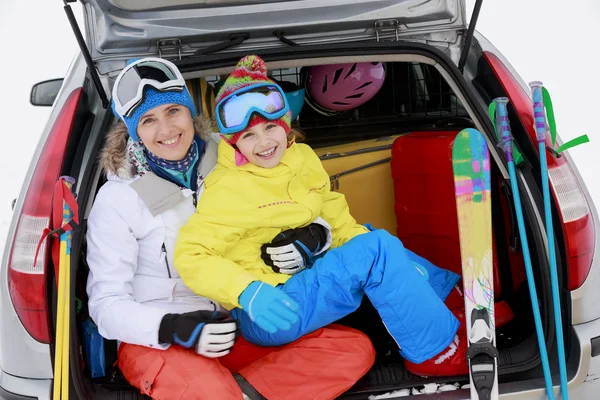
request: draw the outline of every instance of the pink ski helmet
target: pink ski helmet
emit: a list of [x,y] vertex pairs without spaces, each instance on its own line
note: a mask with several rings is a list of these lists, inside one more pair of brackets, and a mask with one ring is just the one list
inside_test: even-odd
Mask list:
[[312,66],[308,68],[306,79],[306,101],[315,111],[327,115],[333,115],[339,112],[349,110],[362,105],[375,96],[382,86],[385,79],[385,72],[384,65],[380,62],[364,62],[360,63],[354,63]]

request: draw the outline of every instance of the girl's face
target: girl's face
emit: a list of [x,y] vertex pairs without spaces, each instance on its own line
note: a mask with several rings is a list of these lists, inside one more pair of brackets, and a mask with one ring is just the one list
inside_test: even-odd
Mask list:
[[254,165],[265,168],[273,168],[278,165],[288,145],[285,129],[279,125],[269,121],[258,124],[243,132],[236,143],[238,150]]
[[164,104],[156,107],[146,112],[140,119],[137,128],[137,132],[139,137],[146,149],[158,157],[168,160],[175,161],[183,159],[187,153],[192,143],[194,136],[194,129],[192,117],[188,108],[178,104]]

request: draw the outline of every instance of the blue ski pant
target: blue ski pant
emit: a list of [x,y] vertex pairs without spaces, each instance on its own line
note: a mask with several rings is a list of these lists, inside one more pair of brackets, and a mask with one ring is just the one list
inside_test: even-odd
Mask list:
[[317,260],[312,267],[295,275],[279,287],[299,304],[299,319],[290,329],[271,334],[263,330],[250,319],[247,313],[237,308],[232,311],[233,317],[237,319],[243,336],[252,343],[264,346],[277,346],[289,343],[308,333],[325,326],[349,314],[359,308],[364,294],[368,297],[378,312],[387,329],[399,346],[401,355],[411,362],[420,363],[440,353],[452,342],[459,325],[458,321],[442,302],[459,280],[459,276],[449,271],[438,268],[423,258],[404,248],[401,241],[384,230],[375,230],[368,233],[357,236],[338,248],[330,250]]

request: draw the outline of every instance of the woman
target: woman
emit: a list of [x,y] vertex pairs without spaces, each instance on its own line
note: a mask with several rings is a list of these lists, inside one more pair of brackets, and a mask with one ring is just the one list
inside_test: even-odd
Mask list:
[[119,341],[119,366],[126,379],[143,393],[158,399],[240,399],[244,398],[311,399],[332,399],[350,387],[374,364],[374,353],[371,343],[365,335],[349,328],[337,326],[326,327],[289,345],[273,348],[263,348],[252,345],[240,338],[234,345],[236,324],[219,304],[197,295],[184,285],[173,265],[173,251],[179,229],[195,211],[195,204],[202,191],[203,180],[215,167],[217,143],[208,134],[209,124],[198,117],[182,76],[172,63],[159,59],[141,59],[129,64],[116,79],[113,91],[113,111],[122,120],[108,134],[100,161],[109,181],[100,188],[88,219],[88,262],[90,270],[87,287],[90,314],[103,337]]

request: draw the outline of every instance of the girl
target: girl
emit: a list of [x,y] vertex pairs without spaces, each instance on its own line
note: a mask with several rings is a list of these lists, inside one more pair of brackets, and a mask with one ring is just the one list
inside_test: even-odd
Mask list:
[[[197,293],[217,300],[232,313],[247,341],[264,346],[276,346],[291,342],[356,310],[364,294],[368,296],[397,344],[409,370],[420,375],[458,375],[467,373],[465,338],[458,320],[443,302],[459,279],[457,275],[441,269],[406,249],[398,239],[383,230],[372,230],[356,223],[342,194],[330,191],[329,177],[315,153],[307,145],[295,143],[296,132],[290,129],[289,107],[281,88],[268,79],[266,66],[259,57],[249,56],[242,59],[228,78],[216,98],[216,117],[221,136],[216,170],[204,181],[204,190],[196,212],[181,230],[176,247],[175,266],[188,286]],[[327,241],[331,250],[318,257],[312,266],[294,275],[284,274],[264,262],[270,258],[261,249],[275,237],[292,229],[309,226],[317,217],[329,224],[331,237]],[[298,239],[291,245],[295,249],[301,249],[312,259],[315,248]]]

